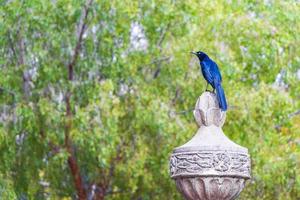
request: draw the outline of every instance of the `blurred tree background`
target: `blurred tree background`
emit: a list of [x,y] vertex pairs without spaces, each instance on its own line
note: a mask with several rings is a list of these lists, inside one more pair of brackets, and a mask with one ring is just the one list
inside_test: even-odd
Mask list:
[[173,148],[182,144],[194,135],[197,129],[192,113],[195,102],[206,86],[199,69],[198,60],[188,52],[200,50],[204,51],[218,63],[223,76],[223,85],[230,105],[224,130],[228,137],[249,149],[252,160],[252,179],[241,194],[240,199],[276,199],[293,200],[300,199],[300,19],[300,2],[295,0],[283,1],[264,0],[234,1],[159,0],[141,1],[89,0],[85,1],[59,0],[44,1],[36,0],[3,0],[0,4],[0,155],[0,199],[103,199],[142,200],[181,199],[173,182],[169,177],[168,161]]

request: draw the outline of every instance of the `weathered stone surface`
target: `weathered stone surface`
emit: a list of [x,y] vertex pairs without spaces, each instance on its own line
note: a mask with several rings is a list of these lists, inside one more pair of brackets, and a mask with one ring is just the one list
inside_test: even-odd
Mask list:
[[198,130],[195,136],[190,141],[183,145],[174,149],[173,153],[170,159],[170,175],[175,180],[178,189],[187,200],[228,200],[235,199],[243,189],[246,180],[250,178],[250,158],[247,149],[236,144],[226,137],[221,128],[225,122],[226,114],[219,109],[218,103],[215,94],[210,92],[205,92],[199,97],[195,107],[194,114],[195,119],[200,128]]
[[221,111],[219,108],[216,96],[214,93],[208,92],[204,92],[198,99],[195,106],[194,112],[194,116],[196,121],[199,126],[207,126],[214,125],[218,127],[222,127],[224,123],[226,118],[226,112]]
[[176,178],[176,185],[178,189],[184,196],[188,200],[228,200],[235,199],[240,193],[244,187],[245,183],[245,179],[238,178],[232,177],[188,177],[184,178]]

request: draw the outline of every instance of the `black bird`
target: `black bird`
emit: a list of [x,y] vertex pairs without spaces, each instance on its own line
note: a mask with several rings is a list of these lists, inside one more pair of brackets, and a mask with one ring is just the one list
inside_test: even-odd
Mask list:
[[204,77],[207,82],[206,91],[209,83],[216,91],[219,105],[219,106],[222,111],[226,111],[227,109],[227,104],[225,95],[221,84],[222,80],[222,78],[217,64],[212,60],[208,57],[208,55],[203,52],[199,51],[197,52],[191,52],[191,53],[196,55],[199,58],[200,62],[201,70]]

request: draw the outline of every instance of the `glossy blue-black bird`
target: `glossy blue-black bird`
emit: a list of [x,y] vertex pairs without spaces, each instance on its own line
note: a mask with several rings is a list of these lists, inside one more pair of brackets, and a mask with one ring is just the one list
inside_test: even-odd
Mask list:
[[213,60],[208,57],[208,55],[203,52],[200,51],[196,52],[190,52],[196,55],[199,59],[200,61],[201,71],[204,77],[207,82],[206,91],[209,83],[216,91],[218,101],[220,109],[223,111],[226,111],[227,109],[227,104],[225,95],[221,84],[222,80],[221,74],[219,70],[218,66]]

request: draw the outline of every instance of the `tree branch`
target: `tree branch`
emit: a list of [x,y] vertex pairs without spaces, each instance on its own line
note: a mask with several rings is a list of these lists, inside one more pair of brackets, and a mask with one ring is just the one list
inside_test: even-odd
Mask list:
[[289,114],[288,117],[289,118],[291,118],[295,116],[300,114],[300,110],[298,110],[294,112]]
[[179,85],[178,87],[177,85],[174,98],[172,98],[171,103],[172,106],[176,106],[175,105],[177,101],[180,97],[181,93],[181,89]]
[[79,53],[81,49],[81,44],[83,39],[83,35],[87,27],[87,20],[88,14],[90,10],[90,7],[93,1],[94,0],[88,0],[87,4],[84,6],[82,18],[81,18],[79,26],[78,37],[76,45],[74,49],[72,58],[68,65],[68,78],[69,80],[73,80],[74,67],[76,63]]
[[[24,39],[21,32],[22,30],[20,26],[19,29],[17,36],[18,36],[17,43],[19,52],[18,57],[18,65],[20,66],[24,66],[26,65],[25,58],[25,50]],[[30,94],[30,86],[31,76],[25,69],[22,76],[23,82],[23,90],[25,99],[27,100]]]
[[12,40],[10,30],[8,33],[8,40],[11,50],[13,52],[13,56],[17,59],[16,60],[18,59],[17,52],[16,51]]
[[0,86],[0,92],[5,92],[12,96],[13,100],[13,104],[15,104],[16,93],[13,91]]
[[[122,160],[123,156],[120,154],[122,153],[121,149],[124,145],[123,141],[122,143],[117,146],[116,151],[116,155],[111,158],[110,162],[110,166],[108,171],[106,173],[104,169],[102,173],[103,174],[103,178],[96,184],[93,184],[92,191],[91,192],[93,193],[92,196],[94,199],[95,200],[103,200],[107,195],[111,194],[112,190],[112,186],[111,188],[112,182],[112,177],[114,176],[115,172],[115,168],[118,162]],[[95,187],[97,188],[93,188],[93,187]]]
[[[158,48],[160,53],[162,52],[162,44],[170,27],[171,26],[171,22],[169,22],[165,28],[160,32],[160,36],[158,40],[157,45]],[[162,60],[158,62],[157,63],[157,67],[153,75],[153,79],[157,78],[159,75],[161,70],[161,66]]]
[[157,46],[159,47],[160,53],[162,49],[162,44],[165,38],[166,34],[168,31],[171,25],[171,23],[170,21],[162,31],[161,30],[159,41],[158,39]]
[[[291,113],[287,115],[287,118],[290,119],[300,114],[300,110],[298,110],[296,111]],[[275,125],[274,127],[278,132],[282,127],[283,123],[282,123]]]
[[[72,128],[72,121],[71,100],[72,92],[68,89],[65,96],[66,111],[65,134],[65,147],[69,153],[68,162],[69,167],[74,180],[75,190],[76,188],[78,198],[81,200],[87,200],[87,193],[82,179],[79,165],[78,165],[73,145],[72,146],[72,141],[70,137],[70,133]],[[76,64],[77,60],[79,54],[81,49],[81,45],[83,38],[84,31],[86,30],[87,24],[87,19],[90,9],[93,0],[88,0],[86,4],[83,9],[83,13],[78,29],[77,33],[79,33],[77,39],[76,45],[74,49],[73,54],[67,67],[68,69],[68,78],[69,82],[73,82],[74,72],[74,68]]]

